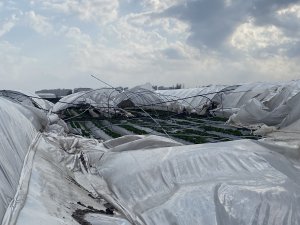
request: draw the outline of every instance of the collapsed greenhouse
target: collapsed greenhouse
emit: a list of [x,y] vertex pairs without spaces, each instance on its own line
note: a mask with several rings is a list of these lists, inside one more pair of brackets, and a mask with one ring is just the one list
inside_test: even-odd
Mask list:
[[16,224],[20,225],[35,224],[55,225],[68,224],[119,225],[135,224],[142,225],[163,224],[204,225],[235,225],[239,224],[252,225],[291,225],[300,224],[300,80],[283,83],[252,83],[229,86],[216,85],[191,89],[156,91],[149,85],[143,85],[124,91],[111,88],[104,88],[76,93],[65,97],[54,105],[34,95],[13,91],[0,91],[1,146],[0,173],[0,219],[4,225]]

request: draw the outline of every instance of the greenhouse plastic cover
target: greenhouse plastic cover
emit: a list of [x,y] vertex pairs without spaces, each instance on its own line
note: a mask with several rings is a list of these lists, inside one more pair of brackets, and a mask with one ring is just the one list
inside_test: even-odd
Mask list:
[[196,88],[183,89],[161,90],[154,91],[154,90],[150,84],[135,87],[118,95],[115,101],[116,105],[120,104],[123,101],[130,99],[135,106],[140,107],[153,109],[158,110],[164,110],[176,112],[180,113],[184,111],[196,113],[201,115],[206,113],[208,108],[211,106],[212,102],[219,104],[222,102],[222,92],[226,92],[231,91],[238,87],[237,85],[233,86],[218,85],[214,85]]
[[62,98],[59,102],[55,104],[53,108],[53,112],[59,112],[68,108],[75,107],[82,105],[90,105],[96,108],[101,111],[105,112],[109,110],[112,110],[122,103],[128,100],[133,104],[138,107],[149,108],[153,108],[165,110],[167,105],[161,103],[164,101],[157,93],[155,93],[150,84],[144,84],[122,92],[118,90],[113,88],[107,88],[97,89],[89,91],[85,91],[72,94]]
[[[293,165],[293,160],[288,156],[294,156],[291,151],[299,155],[298,149],[287,146],[279,146],[254,141],[244,140],[240,141],[222,143],[162,148],[147,150],[138,150],[118,152],[107,152],[95,166],[99,175],[107,183],[96,190],[103,195],[110,195],[115,204],[123,208],[129,220],[137,224],[181,224],[192,225],[204,224],[208,225],[222,224],[226,225],[237,224],[283,224],[287,225],[300,224],[300,197],[299,162]],[[283,154],[276,152],[279,147]]]
[[300,92],[300,80],[280,83],[268,83],[262,82],[241,84],[231,86],[217,85],[213,85],[205,87],[173,90],[164,90],[154,91],[150,84],[142,85],[120,93],[116,90],[112,88],[101,89],[77,93],[67,96],[54,105],[53,111],[58,112],[67,108],[82,104],[86,104],[91,105],[99,109],[107,110],[109,108],[116,108],[124,102],[129,101],[136,107],[172,111],[179,113],[185,111],[189,113],[194,113],[202,115],[209,111],[215,115],[228,118],[231,117],[229,121],[231,124],[242,125],[265,124],[269,126],[279,125],[286,117],[290,109],[288,103],[296,94]]
[[22,105],[0,97],[0,156],[0,198],[0,220],[2,220],[6,209],[16,193],[24,161],[30,146],[38,132],[42,128],[43,124],[47,124],[47,117],[39,111]]
[[[268,225],[289,225],[300,224],[300,139],[300,119],[299,110],[300,97],[296,81],[283,84],[266,84],[266,89],[260,87],[255,89],[255,94],[248,93],[245,97],[239,96],[244,100],[230,106],[239,110],[247,105],[262,109],[268,112],[280,112],[277,107],[287,107],[287,111],[280,115],[282,119],[267,139],[258,141],[246,140],[209,144],[184,146],[167,138],[155,136],[127,136],[101,143],[96,140],[75,136],[68,136],[64,131],[63,123],[53,114],[47,119],[43,111],[36,108],[0,97],[1,145],[0,172],[1,177],[0,201],[0,215],[2,219],[5,214],[2,224],[17,224],[22,225],[41,224],[45,225],[78,224],[72,215],[79,209],[86,209],[83,205],[104,211],[103,200],[91,198],[91,194],[103,198],[117,209],[118,214],[112,217],[100,214],[85,214],[84,219],[91,224],[112,225],[145,224],[176,224],[191,225],[195,224],[234,225],[247,224]],[[37,132],[49,124],[44,133]],[[245,119],[248,115],[249,110],[245,110]]]
[[166,110],[165,98],[163,98],[154,91],[151,84],[147,83],[148,84],[137,86],[129,90],[127,90],[121,93],[116,97],[115,102],[116,106],[127,100],[130,100],[133,104],[134,106],[139,107],[157,109]]
[[[155,92],[168,102],[168,109],[172,111],[182,112],[184,108],[189,112],[193,112],[198,114],[202,114],[206,113],[206,109],[208,108],[212,101],[219,103],[221,103],[221,92],[226,90],[230,87],[219,85],[210,86],[198,88],[167,90],[159,90]],[[174,102],[171,101],[174,100]]]
[[[93,140],[76,137],[65,137],[49,133],[40,137],[36,143],[36,153],[33,165],[28,195],[23,207],[18,216],[17,224],[42,224],[49,225],[78,223],[70,216],[76,209],[83,206],[76,204],[79,200],[82,205],[92,206],[98,209],[102,209],[102,205],[88,197],[88,193],[69,181],[74,179],[81,185],[91,192],[93,191],[104,197],[120,211],[120,215],[116,217],[109,217],[102,215],[86,215],[85,219],[92,224],[191,224],[224,224],[228,225],[235,224],[300,224],[299,202],[300,192],[298,148],[293,145],[271,142],[245,140],[223,143],[186,146],[181,146],[170,140],[166,148],[167,138],[153,136],[150,140],[143,136],[128,136],[101,144]],[[86,160],[88,171],[84,169],[77,157],[79,153],[83,153]],[[152,145],[164,141],[164,147],[151,148]]]
[[55,104],[53,108],[53,112],[58,112],[71,107],[75,107],[81,104],[89,104],[95,107],[101,109],[102,107],[105,111],[108,107],[114,107],[114,97],[120,93],[116,90],[111,88],[102,88],[100,89],[94,89],[96,90],[78,92],[64,97]]
[[20,103],[23,105],[33,107],[37,107],[44,110],[48,110],[53,107],[54,104],[46,100],[41,98],[35,94],[17,91],[7,90],[1,90],[0,92],[0,96],[4,98],[8,99],[12,101]]
[[[300,91],[300,81],[294,81],[276,85],[274,84],[256,83],[242,86],[235,90],[237,93],[229,94],[224,96],[224,103],[223,107],[232,111],[232,112],[236,111],[228,121],[233,124],[244,125],[265,124],[269,126],[273,126],[278,125],[285,119],[292,109],[296,109],[299,96],[297,96]],[[237,92],[248,89],[250,90],[244,93],[242,92],[239,93]],[[240,99],[240,100],[235,102],[236,99]],[[249,87],[253,87],[250,89]]]
[[177,112],[181,112],[184,110],[199,114],[205,114],[212,102],[220,104],[222,101],[222,95],[220,92],[226,92],[234,90],[237,86],[225,86],[219,85],[197,88],[173,90],[163,90],[155,91],[150,83],[144,85],[140,85],[125,91],[119,92],[115,89],[111,88],[103,89],[98,89],[90,91],[81,92],[72,94],[61,99],[53,108],[53,112],[58,112],[68,108],[83,104],[89,104],[99,109],[104,106],[104,109],[110,108],[116,108],[129,100],[133,107],[144,108],[158,110],[164,110]]

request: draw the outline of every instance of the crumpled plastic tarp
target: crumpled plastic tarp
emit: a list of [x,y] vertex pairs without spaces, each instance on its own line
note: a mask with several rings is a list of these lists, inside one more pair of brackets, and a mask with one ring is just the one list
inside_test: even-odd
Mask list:
[[[26,167],[32,167],[30,174],[30,180],[27,188],[21,182],[20,189],[28,189],[26,196],[16,196],[19,201],[12,207],[13,214],[5,217],[4,224],[7,225],[15,224],[19,225],[32,224],[57,225],[64,224],[78,224],[75,219],[74,215],[80,217],[90,224],[113,225],[127,225],[131,224],[124,215],[116,212],[114,216],[99,213],[100,210],[105,211],[104,200],[97,196],[93,198],[93,188],[97,183],[88,183],[90,174],[87,165],[98,163],[100,158],[114,146],[114,149],[119,146],[119,151],[131,149],[138,147],[140,149],[154,147],[153,144],[160,146],[180,146],[181,144],[166,138],[155,136],[129,136],[123,137],[119,140],[110,141],[106,143],[99,143],[97,140],[84,138],[79,136],[67,136],[54,133],[51,131],[40,136],[35,142],[33,149],[36,153],[33,157],[32,165],[26,165]],[[13,211],[16,207],[20,208],[19,204],[23,205],[21,210],[17,211]],[[92,209],[98,209],[97,213]],[[85,163],[82,158],[86,159]]]
[[[97,163],[91,166],[96,167],[98,175],[106,184],[95,190],[103,195],[110,195],[113,203],[123,209],[129,220],[137,224],[172,224],[197,225],[201,224],[210,225],[274,225],[291,225],[300,224],[300,176],[299,161],[295,164],[284,152],[294,151],[295,153],[299,150],[288,146],[277,146],[257,141],[244,140],[224,143],[172,147],[143,150],[131,150],[119,152],[106,152]],[[280,153],[274,151],[280,148]]]
[[251,99],[255,98],[261,101],[266,98],[269,94],[269,93],[274,91],[278,88],[279,84],[263,82],[258,82],[256,83],[250,83],[242,84],[233,91],[224,94],[223,104],[223,108],[239,108],[245,104]]
[[[209,144],[184,146],[168,138],[153,136],[127,136],[101,143],[96,140],[75,136],[66,136],[64,125],[55,114],[46,119],[44,112],[24,103],[19,103],[0,97],[1,146],[0,173],[1,179],[0,188],[0,215],[2,219],[10,201],[16,199],[6,212],[4,224],[43,224],[48,225],[73,224],[77,223],[72,215],[77,209],[85,209],[89,206],[99,209],[105,209],[99,200],[92,199],[90,195],[104,198],[114,206],[121,213],[114,217],[87,214],[84,219],[93,224],[130,224],[149,225],[153,224],[208,225],[300,225],[300,133],[299,129],[300,119],[299,111],[300,95],[297,86],[299,82],[295,81],[286,84],[266,84],[264,89],[261,83],[256,89],[254,84],[244,88],[247,92],[246,96],[240,96],[236,104],[229,106],[241,113],[239,122],[251,124],[282,117],[269,139],[257,141],[246,140]],[[32,156],[31,164],[23,164],[29,148],[37,153]],[[23,182],[19,183],[20,176],[24,175],[24,167],[28,185],[28,193],[17,191],[26,189]],[[38,133],[45,125],[49,125],[42,136]],[[255,116],[266,119],[256,120]],[[19,205],[17,212],[13,209]],[[31,165],[33,170],[27,170]],[[244,121],[243,118],[252,118]],[[225,102],[226,96],[221,100]],[[266,116],[266,112],[271,114]]]
[[54,104],[46,100],[41,98],[35,94],[17,91],[9,90],[0,90],[0,96],[4,98],[8,99],[12,101],[20,103],[25,106],[36,107],[46,111],[50,110],[53,106]]
[[[40,137],[35,147],[37,152],[34,160],[28,194],[25,204],[18,217],[17,224],[44,224],[48,225],[69,224],[76,224],[71,215],[77,208],[86,209],[82,205],[92,206],[98,209],[102,209],[101,204],[88,197],[88,193],[78,187],[77,182],[88,190],[98,193],[116,207],[122,213],[117,217],[87,214],[84,218],[92,224],[115,224],[119,225],[128,224],[178,224],[191,225],[195,224],[232,225],[254,224],[259,225],[292,225],[300,224],[300,178],[299,160],[294,156],[299,156],[298,148],[280,143],[246,140],[212,144],[183,146],[169,139],[155,136],[128,136],[102,143],[87,138],[62,136],[50,132]],[[82,154],[86,160],[84,166],[78,156]],[[81,205],[76,204],[79,200]]]
[[135,107],[142,108],[155,109],[166,110],[167,108],[164,97],[157,94],[152,87],[151,84],[147,83],[147,84],[134,87],[121,93],[117,96],[116,97],[115,102],[116,106],[121,106],[123,102],[130,101],[131,105]]
[[[267,83],[263,82],[247,84],[242,85],[233,91],[235,93],[229,93],[224,95],[224,99],[222,109],[220,107],[214,111],[215,114],[229,116],[229,123],[237,125],[248,126],[258,124],[264,124],[270,126],[278,126],[288,115],[293,107],[298,107],[292,102],[295,102],[294,98],[300,91],[300,81],[294,81],[279,83]],[[223,110],[226,113],[222,113]]]
[[199,114],[205,114],[212,104],[221,104],[222,100],[222,96],[221,92],[233,91],[238,85],[233,86],[217,85],[213,85],[205,87],[187,89],[171,90],[163,90],[155,91],[149,83],[144,85],[140,85],[125,91],[121,91],[111,88],[88,91],[76,93],[65,97],[53,106],[53,112],[58,112],[68,108],[75,107],[78,105],[83,104],[91,105],[102,111],[108,110],[108,108],[116,108],[133,107],[147,109],[171,111],[180,113],[184,111],[191,113],[191,112]]
[[155,92],[160,95],[164,99],[166,99],[168,107],[168,110],[174,111],[181,112],[185,109],[187,112],[191,113],[191,112],[199,114],[205,114],[207,110],[213,102],[220,104],[222,100],[221,98],[222,92],[228,90],[229,86],[217,85],[211,85],[211,86],[196,88],[183,89],[167,90],[159,90]]
[[36,111],[29,107],[24,106],[18,103],[14,102],[0,96],[0,173],[0,221],[1,221],[8,206],[16,193],[22,169],[24,160],[30,146],[38,132],[42,128],[43,124],[47,124],[47,117],[40,111]]
[[[290,140],[299,140],[300,138],[300,93],[298,93],[298,94],[291,98],[285,105],[288,111],[287,116],[283,119],[281,123],[275,127],[271,127],[271,131],[267,132],[265,132],[269,137],[273,137],[273,138],[287,141]],[[270,127],[266,127],[266,129],[270,129]]]
[[[95,209],[105,211],[106,209],[103,205],[104,200],[99,199],[94,197],[75,181],[75,173],[81,171],[81,167],[84,167],[80,158],[82,152],[102,154],[108,150],[104,145],[93,139],[88,139],[78,136],[67,137],[65,133],[57,132],[55,125],[60,126],[63,132],[65,126],[53,123],[59,122],[57,116],[51,115],[49,121],[43,111],[31,107],[20,102],[16,102],[0,97],[0,151],[1,155],[0,160],[0,220],[2,225],[23,225],[42,224],[46,225],[79,224],[75,218],[81,218],[84,222],[84,210],[91,210],[89,212],[95,212]],[[130,224],[125,218],[120,215],[114,217],[102,215],[90,215],[85,219],[92,224],[100,224],[93,222],[95,217],[104,219],[102,224],[121,225]],[[38,132],[45,124],[50,124],[46,132],[42,133]]]
[[117,96],[115,101],[117,105],[124,101],[129,100],[137,107],[147,108],[157,110],[162,110],[171,111],[179,113],[186,112],[191,113],[195,113],[201,115],[205,114],[212,105],[213,103],[217,105],[216,106],[222,102],[222,92],[226,92],[231,91],[238,87],[238,85],[232,86],[218,85],[214,85],[196,88],[182,89],[160,90],[154,91],[150,84],[135,87]]
[[[284,120],[283,120],[279,126],[280,127],[286,127],[291,125],[299,120],[300,120],[300,91],[287,102],[286,101],[286,105],[288,109],[288,114]],[[300,126],[299,129],[300,131]]]
[[[63,150],[59,147],[64,137],[60,137],[61,142],[56,142],[45,134],[39,137],[34,148],[36,152],[33,159],[32,165],[26,165],[32,167],[30,181],[28,185],[28,192],[26,197],[22,199],[24,205],[20,211],[13,214],[13,217],[17,217],[15,225],[42,225],[80,224],[75,220],[76,216],[80,218],[84,218],[84,210],[89,210],[94,209],[106,211],[101,199],[96,199],[75,181],[74,172],[69,169],[67,165],[71,165],[73,162],[72,157],[78,163],[80,160],[74,148],[71,152],[65,151],[72,147],[78,149],[82,144],[84,148],[91,147],[96,144],[95,140],[90,140],[73,137],[71,142],[70,138],[66,142],[74,144],[69,145],[65,143],[65,150]],[[118,219],[119,223],[115,222],[113,218],[111,223],[108,223],[110,217],[106,217],[106,224],[117,225],[122,225],[126,219]],[[5,225],[12,225],[14,221],[7,219]],[[26,188],[21,185],[20,189]],[[70,153],[74,150],[74,154]],[[83,210],[78,212],[76,210]],[[19,201],[17,204],[21,204]]]
[[234,124],[245,126],[250,125],[261,124],[265,124],[269,126],[272,126],[277,125],[288,115],[289,109],[286,105],[280,105],[272,111],[261,102],[256,99],[251,99],[244,105],[240,108],[236,114],[234,114],[230,117],[228,122]]
[[116,90],[111,88],[100,88],[102,89],[97,89],[89,91],[84,91],[75,93],[62,98],[54,106],[52,111],[56,113],[71,107],[77,107],[81,105],[82,104],[91,105],[95,107],[99,110],[107,111],[110,107],[114,107],[114,101],[115,97],[120,93]]
[[278,125],[283,121],[290,111],[289,101],[300,92],[300,80],[280,83],[269,83],[265,82],[249,83],[229,86],[221,85],[213,85],[205,87],[173,90],[162,90],[154,91],[150,84],[138,86],[122,92],[112,88],[107,88],[77,93],[65,97],[53,107],[53,112],[57,112],[72,107],[83,104],[90,105],[104,112],[114,111],[118,107],[131,107],[159,110],[173,111],[179,113],[185,112],[194,113],[201,115],[205,114],[209,111],[213,114],[217,116],[229,118],[230,124],[247,126],[257,124],[264,124],[270,126]]

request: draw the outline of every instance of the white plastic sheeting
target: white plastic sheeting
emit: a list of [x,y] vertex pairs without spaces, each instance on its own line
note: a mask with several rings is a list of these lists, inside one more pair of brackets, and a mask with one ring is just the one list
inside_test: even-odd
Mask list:
[[162,103],[166,99],[162,99],[157,93],[155,93],[150,84],[146,84],[132,88],[132,89],[121,92],[119,92],[120,90],[109,88],[96,89],[94,90],[75,93],[70,95],[63,98],[57,103],[53,106],[53,112],[57,113],[68,108],[75,107],[83,105],[89,105],[94,107],[98,110],[104,115],[108,116],[112,113],[116,112],[115,110],[123,107],[124,106],[131,106],[142,108],[146,108],[166,110],[166,104]]
[[94,106],[95,107],[100,110],[107,111],[110,107],[114,107],[115,106],[114,102],[114,98],[120,93],[116,90],[111,88],[103,88],[101,89],[97,89],[89,91],[78,92],[67,96],[63,98],[57,103],[55,104],[53,108],[53,112],[58,112],[68,108],[75,107],[76,107],[81,104],[85,104]]
[[[269,134],[267,135],[276,139],[288,141],[291,140],[299,140],[300,138],[300,91],[298,94],[293,97],[287,102],[285,106],[286,106],[288,112],[286,117],[284,119],[278,126],[274,127],[264,127],[265,131],[264,134]],[[260,131],[258,132],[264,132],[262,131],[258,130]]]
[[53,107],[53,103],[50,102],[41,98],[35,94],[22,92],[9,90],[1,90],[0,92],[0,96],[4,98],[8,99],[12,101],[20,103],[26,106],[35,107],[37,107],[44,110],[49,110]]
[[187,112],[191,112],[199,114],[204,114],[209,107],[212,103],[213,99],[216,101],[220,101],[221,96],[220,91],[224,90],[227,86],[216,85],[214,86],[210,86],[198,88],[183,89],[171,90],[162,90],[156,91],[162,98],[167,100],[168,104],[168,110],[182,112],[184,108]]
[[[115,217],[92,212],[82,215],[84,220],[92,224],[126,225],[130,224],[147,225],[157,224],[204,225],[300,225],[300,134],[299,130],[300,118],[299,112],[300,98],[298,81],[281,84],[249,84],[236,88],[233,93],[227,93],[222,96],[223,107],[232,113],[237,112],[231,119],[240,118],[235,121],[246,125],[258,123],[272,124],[277,120],[276,127],[268,129],[272,132],[269,139],[258,141],[245,140],[222,143],[184,146],[170,139],[154,136],[128,136],[102,143],[96,140],[73,136],[67,136],[64,132],[64,123],[60,124],[57,116],[50,116],[48,121],[43,113],[30,105],[17,103],[0,97],[0,119],[1,123],[0,150],[1,155],[0,162],[0,220],[7,209],[3,223],[12,225],[43,224],[47,225],[78,224],[74,216],[77,210],[95,209],[105,210],[103,203],[108,201],[119,211]],[[58,111],[72,103],[86,102],[86,98],[79,95],[72,95],[64,103],[56,105]],[[97,95],[92,95],[89,101],[92,105],[111,100],[109,96],[103,100],[97,100]],[[50,124],[43,135],[37,132],[46,124]],[[98,99],[102,99],[104,94],[98,93]],[[100,198],[90,198],[91,194]],[[239,92],[238,98],[233,96]],[[197,100],[195,105],[202,102]]]
[[131,225],[128,221],[123,218],[113,217],[104,215],[96,214],[88,214],[85,216],[85,220],[91,224],[94,225]]
[[[232,111],[230,113],[237,112],[230,117],[229,122],[233,124],[236,124],[245,126],[259,124],[264,124],[271,126],[279,125],[290,113],[292,109],[296,109],[297,105],[296,102],[297,96],[300,92],[300,81],[294,81],[281,84],[277,84],[257,83],[246,85],[240,87],[235,90],[236,93],[229,94],[224,96],[224,103],[223,107],[227,110]],[[244,89],[249,91],[243,93],[241,92]],[[219,108],[219,112],[221,111]],[[292,116],[293,118],[296,116]],[[286,126],[286,124],[282,126]]]
[[233,92],[225,93],[223,104],[224,109],[229,108],[239,108],[248,102],[250,99],[255,98],[259,100],[263,100],[265,98],[278,87],[278,84],[267,83],[263,82],[259,82],[257,83],[253,83],[243,84],[236,88]]
[[[19,213],[15,213],[14,216],[17,217],[15,225],[32,225],[36,224],[51,225],[67,225],[80,224],[75,220],[76,216],[84,218],[84,212],[82,211],[77,212],[77,210],[86,210],[90,209],[105,210],[103,204],[103,200],[90,197],[90,193],[76,183],[73,173],[67,167],[70,159],[70,163],[80,161],[77,156],[59,148],[63,141],[61,136],[61,142],[53,142],[53,139],[42,136],[36,141],[34,159],[32,164],[32,168],[28,191],[26,198],[24,199],[24,205],[22,209]],[[85,147],[91,146],[96,143],[92,140],[78,139],[73,137],[74,142]],[[6,220],[4,225],[14,224],[12,220]],[[65,146],[66,150],[70,150]],[[117,223],[109,223],[112,225]],[[125,221],[120,219],[120,221]]]
[[148,84],[137,86],[129,90],[127,90],[119,94],[116,98],[115,102],[116,106],[122,103],[122,102],[129,101],[136,107],[146,108],[155,109],[166,110],[165,98],[163,98],[155,92],[151,85],[152,84]]
[[119,106],[124,106],[172,111],[180,113],[185,111],[189,113],[205,114],[208,110],[215,115],[228,118],[231,117],[229,122],[233,124],[242,125],[265,124],[270,126],[279,125],[285,118],[289,112],[290,108],[287,103],[300,91],[300,80],[281,83],[269,83],[263,82],[242,84],[232,86],[214,85],[198,88],[171,90],[164,90],[154,91],[150,84],[138,86],[126,91],[120,93],[116,90],[111,88],[95,90],[73,94],[64,98],[53,107],[53,112],[58,112],[67,108],[81,104],[91,105],[104,112],[114,111]]
[[[296,122],[300,120],[300,91],[288,101],[287,100],[286,105],[288,109],[288,114],[284,120],[283,120],[279,126],[280,127],[286,127],[291,125]],[[299,129],[300,131],[300,126]]]
[[212,105],[212,103],[219,104],[222,102],[222,92],[226,92],[234,90],[237,86],[214,85],[203,87],[198,88],[182,89],[162,90],[154,91],[151,85],[149,84],[135,87],[117,96],[116,100],[116,104],[119,104],[124,101],[129,100],[137,107],[148,108],[158,110],[163,110],[172,111],[180,113],[184,111],[191,113],[205,114]]
[[[285,154],[283,153],[294,151],[297,155],[298,149],[287,146],[279,146],[247,140],[222,143],[161,148],[146,150],[130,150],[119,152],[107,152],[93,167],[97,168],[98,174],[106,184],[99,187],[96,191],[104,195],[109,195],[114,204],[123,209],[129,220],[137,224],[170,224],[197,225],[201,224],[210,225],[269,225],[273,224],[282,225],[291,225],[300,224],[300,179],[299,160],[296,165],[288,156],[293,154]],[[283,154],[277,153],[278,148]]]
[[[300,224],[300,181],[299,152],[295,144],[254,141],[247,140],[213,144],[182,146],[170,139],[154,136],[128,136],[106,142],[102,144],[95,140],[76,137],[61,136],[50,132],[39,137],[34,147],[36,153],[34,157],[28,191],[22,210],[18,213],[16,223],[20,225],[43,224],[47,225],[78,224],[72,216],[77,209],[84,210],[91,207],[98,210],[105,210],[102,200],[90,198],[88,193],[83,187],[95,195],[98,193],[118,209],[120,213],[116,216],[110,216],[92,212],[82,215],[85,221],[93,225],[166,224],[176,224],[191,225],[195,224],[232,225],[254,224],[259,225],[295,225]],[[81,155],[85,159],[83,163]]]
[[150,84],[144,84],[119,93],[116,89],[101,89],[77,93],[64,97],[54,106],[53,111],[58,112],[62,110],[82,104],[91,105],[99,109],[103,108],[102,112],[109,109],[107,108],[129,107],[144,108],[148,109],[172,111],[180,113],[185,110],[190,113],[205,114],[212,105],[213,101],[216,105],[222,103],[222,92],[226,93],[235,89],[238,86],[229,86],[217,85],[191,89],[165,90],[155,91]]
[[34,111],[29,108],[13,102],[2,97],[0,97],[0,171],[0,221],[1,221],[8,206],[16,193],[25,157],[32,142],[36,135],[38,130],[42,128],[42,124],[47,124],[47,118],[39,111]]
[[[69,224],[88,223],[94,225],[127,225],[132,224],[121,214],[116,212],[114,216],[99,213],[100,210],[106,211],[105,199],[89,197],[95,192],[92,188],[99,183],[89,183],[88,177],[94,175],[86,173],[90,170],[86,165],[97,163],[104,153],[110,151],[109,147],[114,146],[114,151],[118,146],[118,151],[127,150],[132,148],[136,148],[140,149],[154,147],[153,144],[157,146],[179,146],[180,144],[166,138],[151,136],[147,137],[141,136],[129,136],[107,142],[102,144],[95,140],[78,137],[68,137],[50,132],[39,136],[35,141],[31,149],[35,153],[31,155],[32,160],[25,164],[26,168],[32,168],[27,176],[28,183],[21,182],[19,190],[27,190],[26,195],[19,191],[15,197],[15,204],[11,206],[5,217],[3,224],[8,225],[14,224],[21,225],[30,225],[34,224],[53,225]],[[85,158],[85,163],[82,159]]]
[[[102,204],[107,202],[102,199],[94,197],[86,190],[75,181],[75,172],[80,173],[84,176],[85,167],[80,158],[83,152],[102,154],[108,150],[105,146],[96,140],[79,137],[68,137],[65,133],[57,132],[55,124],[48,127],[48,132],[41,134],[28,118],[35,118],[36,125],[40,121],[36,119],[39,115],[34,115],[36,111],[33,111],[21,104],[12,102],[6,99],[0,98],[0,130],[1,134],[0,139],[0,151],[1,155],[0,162],[0,220],[2,225],[31,225],[36,224],[51,225],[74,224],[85,223],[107,225],[129,225],[130,223],[118,213],[114,216],[97,215],[94,211],[107,210]],[[85,212],[95,213],[94,215],[88,215],[85,220]],[[58,119],[52,118],[50,122],[54,123]],[[95,222],[95,217],[104,220]]]
[[112,149],[109,151],[114,152],[120,152],[130,150],[149,149],[165,147],[181,146],[182,144],[171,139],[164,137],[152,135],[142,136],[144,135],[129,135],[122,137],[108,141],[107,141],[103,143],[106,147]]

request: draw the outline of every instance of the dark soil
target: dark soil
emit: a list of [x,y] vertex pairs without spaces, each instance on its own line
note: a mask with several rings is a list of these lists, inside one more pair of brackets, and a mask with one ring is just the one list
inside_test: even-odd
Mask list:
[[103,205],[106,207],[106,211],[102,210],[95,209],[95,208],[91,206],[87,206],[80,202],[77,202],[77,204],[83,207],[85,207],[85,209],[76,209],[75,212],[72,213],[72,216],[79,224],[84,225],[93,225],[84,219],[84,218],[86,214],[91,213],[99,214],[114,215],[114,211],[115,211],[114,207],[111,204],[107,203]]

